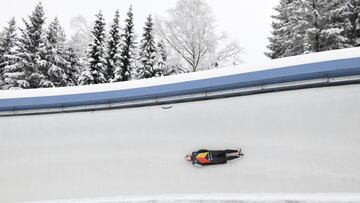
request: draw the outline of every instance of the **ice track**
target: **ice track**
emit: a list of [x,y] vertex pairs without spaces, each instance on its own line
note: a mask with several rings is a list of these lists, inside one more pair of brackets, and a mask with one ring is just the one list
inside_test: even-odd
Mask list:
[[[136,202],[276,202],[359,202],[360,185],[360,86],[357,82],[328,85],[246,95],[241,95],[183,102],[147,105],[134,108],[119,108],[62,113],[21,115],[0,116],[0,203],[21,202],[70,202],[101,203]],[[184,160],[184,154],[200,148],[215,149],[242,147],[245,157],[227,164],[211,167],[196,168]],[[14,101],[20,97],[13,92],[7,93],[0,102],[11,97]],[[43,96],[50,93],[34,92]],[[341,77],[352,77],[356,74]]]

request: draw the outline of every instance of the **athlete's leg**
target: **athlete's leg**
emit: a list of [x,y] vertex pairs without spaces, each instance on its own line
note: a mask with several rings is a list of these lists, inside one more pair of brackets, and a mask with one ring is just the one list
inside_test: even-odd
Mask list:
[[224,151],[227,153],[237,153],[238,151],[239,150],[234,150],[228,149]]
[[228,153],[236,153],[239,151],[237,150],[225,149],[227,150],[215,150],[211,151],[212,155],[215,156],[224,156]]
[[225,159],[230,160],[231,160],[239,158],[239,156],[229,156]]
[[227,152],[225,151],[227,150],[212,150],[211,153],[214,157],[220,157],[225,156]]

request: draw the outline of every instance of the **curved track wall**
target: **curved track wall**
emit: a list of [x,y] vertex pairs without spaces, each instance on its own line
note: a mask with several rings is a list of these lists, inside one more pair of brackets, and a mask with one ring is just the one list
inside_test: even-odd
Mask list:
[[[251,72],[241,72],[241,69],[228,69],[222,72],[217,70],[200,73],[185,75],[184,80],[179,80],[182,76],[179,77],[175,76],[157,78],[150,80],[134,81],[105,85],[96,85],[87,90],[88,87],[62,88],[30,90],[24,90],[17,92],[10,92],[4,91],[0,96],[0,112],[8,112],[22,110],[33,110],[55,108],[80,107],[86,105],[110,105],[114,103],[129,102],[149,100],[156,100],[168,97],[181,97],[185,95],[198,94],[207,94],[220,91],[227,91],[242,88],[260,87],[268,85],[275,85],[281,83],[295,83],[300,81],[304,81],[354,76],[360,76],[360,57],[356,51],[360,52],[360,48],[341,50],[311,55],[315,58],[325,58],[322,60],[312,60],[308,62],[301,61],[310,57],[308,56],[289,57],[298,63],[290,63],[285,59],[279,59],[285,62],[268,70],[262,70]],[[208,73],[212,77],[205,77]],[[335,54],[339,55],[336,57],[331,57]]]
[[[101,111],[43,115],[0,117],[1,132],[0,137],[0,202],[9,202],[60,199],[87,198],[124,195],[223,193],[325,193],[360,192],[360,133],[360,84],[300,90],[177,104],[170,106],[157,106]],[[196,168],[182,158],[186,153],[201,148],[218,149],[243,147],[245,157],[225,165],[210,167]]]

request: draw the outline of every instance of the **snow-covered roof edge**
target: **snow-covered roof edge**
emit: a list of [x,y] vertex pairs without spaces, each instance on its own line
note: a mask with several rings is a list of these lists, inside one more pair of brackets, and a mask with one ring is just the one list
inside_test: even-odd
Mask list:
[[114,83],[82,86],[70,87],[48,88],[35,89],[15,90],[10,90],[0,91],[0,99],[49,96],[64,95],[79,94],[97,92],[129,89],[162,85],[203,79],[238,74],[264,70],[307,64],[343,59],[356,58],[360,57],[360,48],[349,48],[347,49],[335,50],[290,57],[272,60],[266,63],[243,65],[218,69],[215,69],[191,73],[155,78],[122,82]]

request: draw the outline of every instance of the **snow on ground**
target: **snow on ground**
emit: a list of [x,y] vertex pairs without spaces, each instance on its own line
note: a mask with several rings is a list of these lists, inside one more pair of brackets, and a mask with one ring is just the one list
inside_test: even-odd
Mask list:
[[310,54],[290,57],[280,59],[272,60],[266,63],[257,64],[241,65],[240,66],[209,70],[192,73],[182,74],[164,77],[139,80],[115,83],[107,84],[92,85],[72,87],[49,88],[18,90],[10,90],[2,91],[0,95],[0,99],[28,97],[47,96],[57,95],[74,94],[88,93],[102,91],[107,91],[127,89],[144,87],[175,83],[190,81],[214,77],[217,77],[250,72],[285,67],[303,64],[342,59],[360,57],[360,48],[350,48],[346,49],[335,50]]

